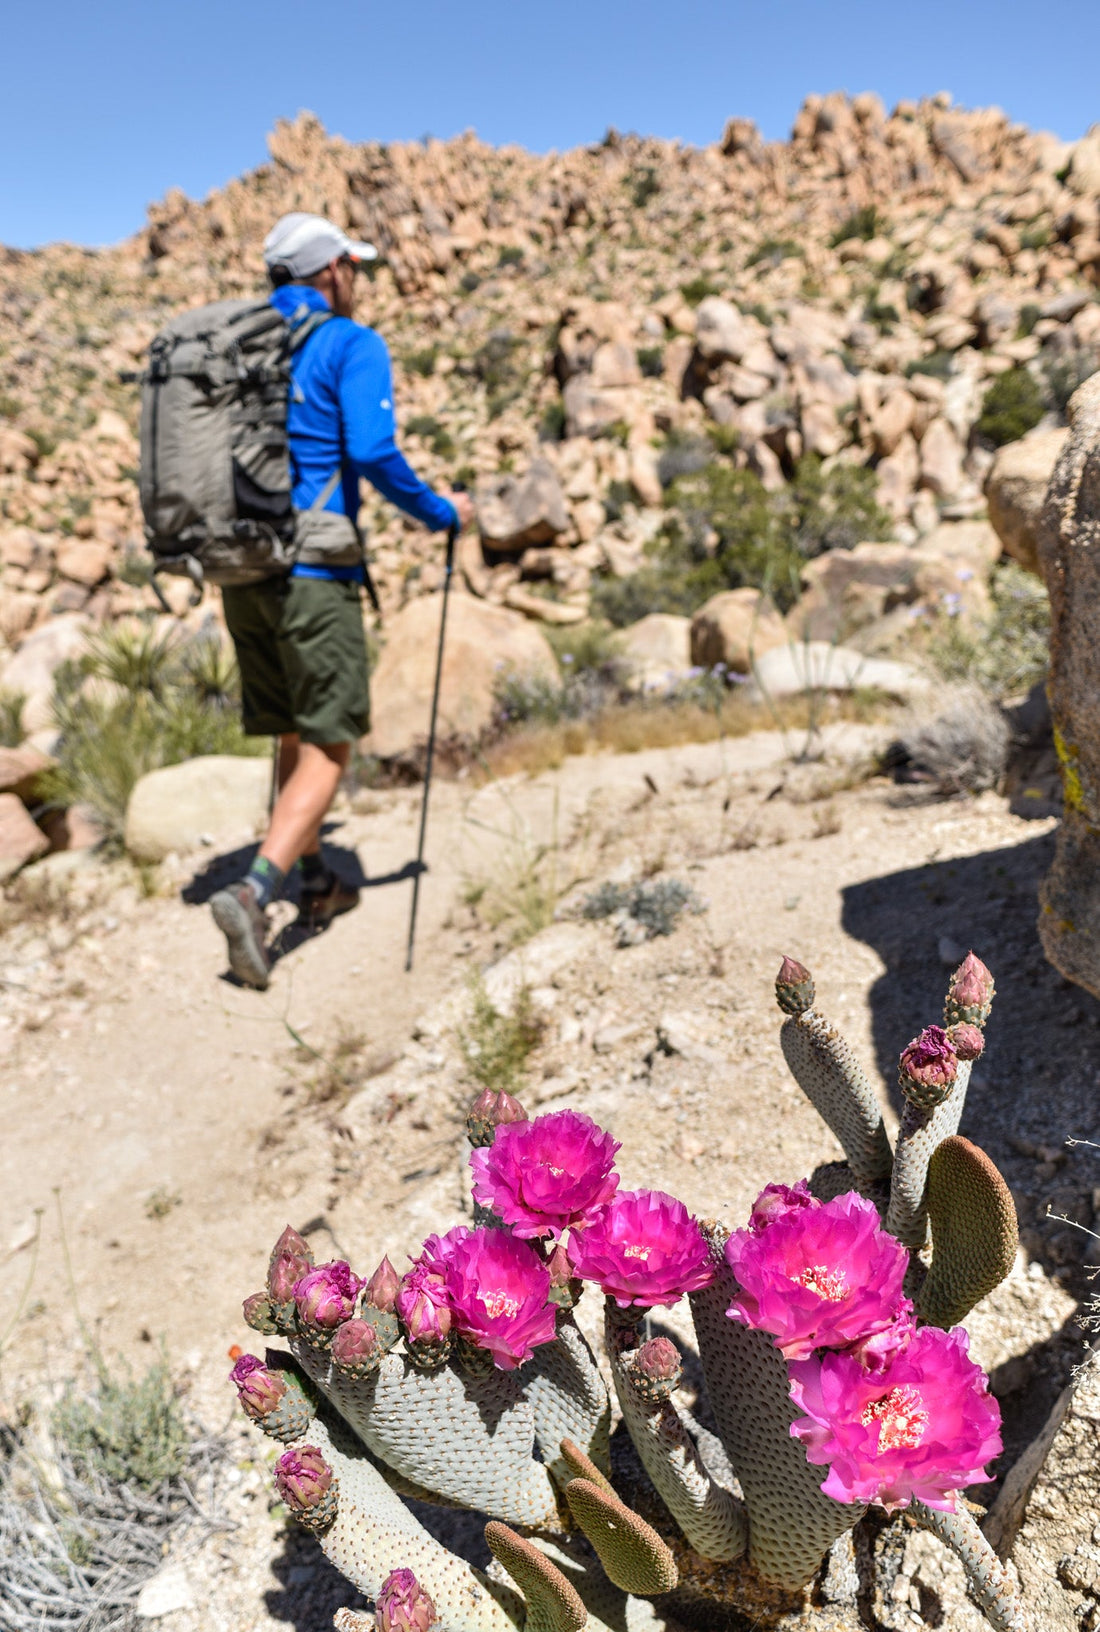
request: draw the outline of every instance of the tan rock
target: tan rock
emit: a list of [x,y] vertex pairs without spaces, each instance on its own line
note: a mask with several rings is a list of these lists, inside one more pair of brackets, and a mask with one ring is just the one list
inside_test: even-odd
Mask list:
[[908,515],[910,502],[920,474],[920,456],[917,441],[907,432],[901,438],[894,452],[881,460],[876,469],[878,484],[878,501],[896,520]]
[[864,542],[851,549],[832,549],[807,562],[801,572],[802,594],[787,616],[786,625],[790,638],[832,641],[844,639],[859,629],[880,619],[896,605],[910,603],[915,597],[913,582],[916,569],[913,551],[901,544]]
[[0,796],[0,881],[8,879],[30,861],[45,853],[50,848],[47,837],[31,818],[20,798],[12,792],[2,792]]
[[915,548],[918,555],[926,557],[944,557],[957,559],[971,566],[983,579],[988,577],[991,568],[1001,554],[1001,542],[992,526],[984,520],[942,521],[923,536]]
[[729,671],[741,674],[750,673],[754,656],[786,641],[787,631],[782,618],[769,598],[751,587],[717,593],[696,612],[690,622],[690,657],[692,665],[711,669],[722,663]]
[[869,428],[879,454],[887,456],[895,453],[904,435],[910,431],[913,425],[916,407],[913,396],[901,386],[889,391],[884,401],[871,418]]
[[540,595],[520,584],[514,584],[506,590],[503,599],[505,606],[517,611],[528,617],[548,624],[561,626],[574,625],[584,621],[588,615],[587,605],[556,601]]
[[630,482],[642,503],[651,507],[659,507],[663,501],[663,490],[659,479],[657,456],[654,449],[644,446],[635,446],[630,451]]
[[695,315],[696,347],[701,357],[710,365],[726,361],[738,362],[759,332],[752,327],[733,304],[717,296],[708,296],[700,303]]
[[591,372],[591,383],[596,390],[602,389],[628,387],[639,383],[641,376],[634,348],[622,342],[612,341],[600,345],[594,354]]
[[[553,682],[558,678],[558,667],[544,634],[521,613],[460,594],[451,597],[448,615],[441,692],[439,728],[442,738],[477,739],[494,719],[496,686],[505,670]],[[372,729],[369,741],[371,750],[383,759],[409,758],[422,749],[427,738],[442,596],[429,595],[410,602],[386,624],[385,641],[372,681]]]
[[1089,199],[1100,193],[1100,125],[1093,125],[1085,135],[1074,145],[1067,178],[1067,185],[1075,194]]
[[1002,447],[997,453],[985,484],[990,520],[1006,553],[1030,571],[1039,573],[1038,528],[1048,485],[1057,460],[1066,442],[1068,431],[1059,429],[1038,431]]
[[652,613],[622,631],[621,653],[632,669],[636,684],[647,690],[666,689],[677,681],[691,666],[691,622],[689,618],[670,614]]
[[844,444],[845,437],[833,407],[825,402],[813,402],[804,408],[801,415],[801,429],[806,451],[826,458],[837,453]]
[[577,536],[582,542],[588,542],[595,538],[605,523],[606,513],[603,504],[597,498],[586,498],[572,505],[572,518]]
[[17,650],[0,669],[0,687],[10,691],[22,691],[27,699],[23,717],[25,729],[32,731],[51,723],[54,674],[61,663],[77,656],[84,646],[89,625],[87,619],[77,613],[52,618],[26,636]]
[[138,861],[156,863],[172,853],[184,854],[208,843],[223,844],[254,838],[266,828],[271,786],[271,762],[267,759],[211,754],[155,770],[138,779],[127,806],[124,838],[127,850]]
[[939,417],[931,421],[920,443],[921,483],[940,497],[955,497],[963,483],[963,452],[946,419]]
[[16,748],[0,748],[0,792],[13,794],[26,803],[33,801],[38,783],[43,774],[54,762],[48,755],[31,745],[25,743]]
[[0,473],[23,474],[31,470],[38,459],[38,447],[32,439],[13,427],[0,426]]
[[72,539],[61,544],[57,552],[57,569],[62,576],[87,587],[94,587],[109,575],[113,552],[107,544],[81,539]]
[[536,458],[523,477],[506,476],[485,488],[479,488],[477,498],[478,523],[482,537],[494,550],[517,553],[529,545],[549,542],[566,531],[569,524],[562,488],[555,471],[546,459]]

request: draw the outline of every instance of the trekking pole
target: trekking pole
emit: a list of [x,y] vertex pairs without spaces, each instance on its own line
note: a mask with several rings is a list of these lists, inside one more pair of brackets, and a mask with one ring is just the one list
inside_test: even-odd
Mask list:
[[417,853],[415,868],[405,967],[406,972],[411,971],[412,965],[421,873],[424,869],[423,860],[441,680],[448,598],[453,570],[454,554],[459,528],[457,522],[448,529],[438,649],[431,708]]

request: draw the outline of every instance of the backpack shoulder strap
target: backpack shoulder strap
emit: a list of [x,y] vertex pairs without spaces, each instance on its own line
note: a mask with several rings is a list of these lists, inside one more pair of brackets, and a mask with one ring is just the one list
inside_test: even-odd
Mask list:
[[312,334],[335,315],[331,310],[313,310],[296,322],[297,312],[290,321],[290,330],[286,346],[287,355],[293,355],[302,347]]

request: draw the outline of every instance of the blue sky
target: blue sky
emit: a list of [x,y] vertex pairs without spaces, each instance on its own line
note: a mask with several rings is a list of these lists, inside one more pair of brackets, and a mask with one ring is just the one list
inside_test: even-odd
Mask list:
[[1014,118],[1072,140],[1100,118],[1100,3],[1096,0],[923,0],[919,6],[882,0],[442,0],[339,0],[320,5],[288,0],[23,0],[6,11],[0,126],[0,243],[25,247],[58,238],[109,243],[141,227],[146,204],[173,184],[198,197],[265,158],[264,136],[276,118],[307,107],[349,140],[404,140],[475,128],[487,142],[516,142],[541,151],[597,140],[609,125],[701,144],[715,139],[731,113],[755,118],[769,140],[785,137],[802,97],[810,91],[877,89],[887,103],[946,89],[963,105],[999,104]]

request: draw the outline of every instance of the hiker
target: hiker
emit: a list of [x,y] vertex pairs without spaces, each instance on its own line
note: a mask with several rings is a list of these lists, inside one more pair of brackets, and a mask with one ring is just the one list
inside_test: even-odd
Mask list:
[[270,301],[291,325],[317,324],[293,355],[287,421],[298,553],[288,573],[223,588],[224,615],[238,655],[245,733],[277,736],[276,796],[266,836],[245,878],[211,897],[212,915],[227,939],[230,968],[247,986],[266,989],[272,960],[265,944],[265,910],[279,895],[295,862],[301,867],[301,919],[315,930],[357,905],[358,892],[339,879],[322,857],[320,829],[349,759],[351,744],[369,729],[368,668],[360,599],[366,573],[356,524],[360,477],[432,531],[464,526],[473,518],[472,502],[464,492],[437,494],[416,476],[396,446],[391,367],[386,344],[376,332],[353,321],[359,270],[376,258],[374,246],[356,242],[323,217],[297,212],[281,217],[264,241],[264,259],[273,288]]

